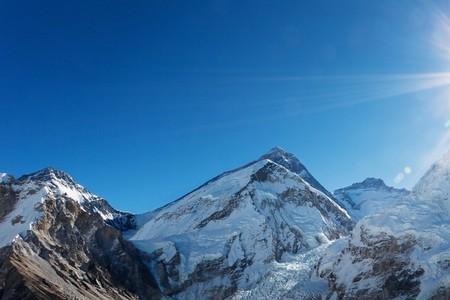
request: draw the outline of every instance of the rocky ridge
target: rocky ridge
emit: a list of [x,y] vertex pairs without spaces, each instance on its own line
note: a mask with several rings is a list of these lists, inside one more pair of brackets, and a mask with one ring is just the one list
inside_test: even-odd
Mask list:
[[73,181],[71,177],[63,172],[48,168],[36,173],[0,183],[0,202],[5,210],[0,225],[2,247],[0,251],[0,299],[160,299],[161,295],[150,272],[141,260],[137,249],[129,242],[123,238],[121,231],[109,225],[106,221],[112,219],[117,212],[105,204],[104,200],[94,196]]

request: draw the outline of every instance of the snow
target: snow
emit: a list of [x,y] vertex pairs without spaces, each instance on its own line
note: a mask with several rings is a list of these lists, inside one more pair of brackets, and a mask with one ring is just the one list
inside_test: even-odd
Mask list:
[[413,190],[415,194],[419,197],[425,198],[436,203],[436,204],[440,206],[444,214],[450,214],[450,152],[439,161],[434,164],[426,174],[422,177]]
[[[0,247],[6,246],[12,242],[16,236],[30,229],[31,224],[35,222],[42,214],[39,209],[39,205],[44,201],[48,193],[48,188],[44,187],[40,188],[32,183],[28,183],[22,187],[19,195],[19,199],[13,211],[12,211],[4,218],[0,224]],[[30,194],[31,192],[36,190],[37,190],[34,194]]]
[[0,173],[0,184],[4,183],[8,183],[12,180],[12,176],[11,176],[6,173]]
[[[361,218],[355,227],[350,238],[344,239],[342,243],[349,243],[358,247],[371,247],[360,239],[362,230],[366,231],[373,242],[384,236],[395,237],[399,243],[413,239],[416,243],[411,254],[404,253],[410,264],[404,267],[414,270],[419,267],[423,269],[424,273],[420,278],[420,293],[416,299],[428,299],[438,291],[440,287],[448,287],[450,282],[449,262],[450,244],[450,207],[449,203],[450,183],[450,155],[448,155],[433,165],[430,169],[414,188],[412,193],[403,194],[396,193],[394,197],[378,190],[353,191],[352,198],[356,203],[364,203],[364,200],[373,197],[373,201],[369,201],[373,206],[367,216]],[[354,255],[344,255],[339,263],[339,268],[335,270],[337,275],[337,283],[355,289],[376,289],[380,287],[379,278],[373,277],[356,283],[352,282],[356,274],[368,271],[373,265],[371,261],[359,261]],[[329,262],[328,268],[332,268],[333,258],[336,252],[329,251],[324,260]],[[325,263],[322,268],[327,268]]]
[[[385,234],[396,237],[400,241],[411,235],[417,242],[413,252],[409,256],[411,268],[419,266],[424,269],[425,273],[421,278],[421,291],[417,299],[428,299],[443,284],[450,279],[449,272],[441,267],[439,262],[445,261],[450,249],[450,223],[448,219],[442,219],[439,207],[425,200],[411,196],[388,208],[383,212],[379,212],[364,218],[358,223],[352,233],[352,238],[348,241],[353,245],[360,247],[368,247],[360,239],[362,229],[368,230],[371,235],[376,236],[380,234]],[[380,285],[376,278],[361,281],[356,284],[351,282],[357,274],[369,271],[373,264],[365,260],[360,261],[349,255],[342,258],[337,271],[338,279],[337,284],[342,284],[356,289],[375,288]]]
[[312,175],[303,164],[299,161],[295,155],[286,151],[280,147],[274,147],[267,153],[259,159],[269,159],[274,162],[284,167],[290,171],[298,175],[306,182],[317,190],[328,196],[332,198],[331,193],[324,188]]
[[91,193],[81,185],[75,182],[71,176],[61,171],[50,169],[46,169],[35,174],[32,174],[28,180],[40,181],[39,177],[43,172],[47,172],[49,176],[45,181],[40,183],[49,187],[54,197],[62,200],[69,199],[78,202],[83,210],[88,210],[92,208],[94,212],[98,213],[103,220],[113,220],[116,212],[114,210],[102,209],[94,205],[89,207],[89,204],[102,200],[101,198]]
[[[297,174],[268,159],[262,159],[246,166],[226,173],[214,179],[180,199],[160,209],[137,217],[138,229],[130,232],[125,236],[141,250],[148,253],[164,253],[157,258],[167,263],[178,252],[181,262],[177,267],[180,275],[180,282],[187,280],[199,263],[224,258],[227,266],[231,267],[244,259],[250,259],[254,262],[247,266],[239,280],[238,287],[247,288],[255,284],[268,270],[267,262],[272,261],[277,247],[284,247],[290,251],[307,251],[329,243],[328,233],[339,228],[334,214],[341,214],[342,218],[349,218],[346,212],[323,192],[314,188]],[[269,172],[270,179],[260,181],[254,179],[254,174],[264,168]],[[325,217],[315,205],[326,205],[333,208]],[[281,195],[294,191],[300,195],[284,201]],[[197,290],[193,288],[182,295],[194,295]],[[299,246],[294,246],[294,242],[300,235],[301,239]],[[216,278],[209,281],[209,287],[214,286]],[[309,198],[312,192],[316,198]],[[314,204],[311,199],[320,202]],[[228,276],[222,276],[223,281]]]
[[116,217],[115,216],[112,212],[107,211],[103,211],[99,209],[96,207],[95,206],[94,210],[97,214],[98,213],[103,220],[112,220]]
[[[197,224],[215,212],[221,210],[228,204],[231,196],[235,194],[247,184],[250,180],[250,176],[265,165],[268,161],[264,160],[253,164],[245,168],[219,178],[215,181],[211,182],[189,194],[180,201],[175,202],[161,210],[156,212],[151,219],[146,222],[130,239],[133,240],[150,239],[162,236],[167,236],[179,234],[189,231],[195,230]],[[168,222],[160,222],[165,219]]]
[[335,198],[342,204],[354,220],[358,221],[364,217],[384,210],[385,208],[393,205],[410,194],[409,191],[402,189],[396,189],[385,185],[384,182],[378,179],[368,178],[363,182],[354,184],[348,187],[335,191],[334,194]]
[[307,299],[317,299],[313,297],[325,296],[328,292],[328,284],[326,280],[314,276],[314,266],[318,263],[324,252],[333,243],[327,243],[301,254],[295,255],[285,255],[282,262],[273,262],[267,267],[269,271],[263,275],[256,285],[250,289],[243,289],[239,290],[232,296],[226,299],[231,300],[272,299],[275,300],[294,299],[298,300]]
[[[33,224],[43,215],[42,210],[42,204],[47,199],[59,199],[63,201],[69,199],[80,203],[82,209],[85,209],[85,203],[95,202],[101,198],[92,194],[79,184],[75,183],[70,176],[59,171],[51,169],[45,169],[33,174],[24,176],[16,180],[7,175],[0,177],[5,180],[7,177],[12,186],[13,190],[19,195],[18,200],[13,210],[0,221],[0,247],[10,244],[16,236],[26,233],[26,231],[32,229]],[[98,213],[105,221],[114,217],[112,212],[102,211],[95,207],[94,211]]]
[[[402,201],[390,208],[384,213],[379,213],[362,220],[361,224],[358,224],[358,229],[363,226],[374,232],[384,232],[392,236],[401,237],[408,235],[414,236],[418,243],[410,257],[413,265],[420,266],[424,269],[425,273],[421,278],[421,291],[417,299],[428,299],[442,285],[450,280],[450,273],[444,268],[442,268],[441,262],[445,261],[450,251],[450,218],[447,212],[444,211],[441,204],[443,199],[437,198],[432,193],[430,199],[427,194],[416,194]],[[421,181],[418,186],[425,187]]]
[[[345,208],[340,207],[318,184],[313,184],[304,177],[312,176],[305,169],[295,172],[286,167],[297,161],[292,158],[283,156],[278,163],[266,158],[221,175],[176,201],[162,208],[136,217],[137,229],[126,233],[126,237],[140,250],[152,254],[158,253],[157,260],[169,264],[181,260],[175,267],[180,276],[175,285],[189,279],[192,274],[201,263],[222,259],[224,268],[232,269],[246,259],[253,261],[244,267],[238,281],[238,293],[229,299],[299,299],[322,296],[328,292],[327,282],[314,275],[314,268],[320,261],[321,269],[334,269],[338,264],[336,284],[359,290],[376,289],[383,283],[375,276],[354,282],[356,275],[371,272],[374,262],[371,258],[355,259],[357,254],[340,255],[348,245],[359,247],[371,247],[366,241],[361,239],[362,230],[369,232],[369,238],[375,239],[391,236],[401,241],[411,236],[416,243],[411,252],[406,253],[410,268],[423,267],[424,273],[420,278],[420,293],[417,299],[429,299],[440,286],[450,286],[450,154],[430,168],[411,192],[386,186],[382,181],[372,178],[335,192],[335,197]],[[70,176],[62,178],[50,170],[47,178],[41,180],[38,173],[15,181],[4,173],[0,173],[0,183],[12,183],[12,187],[19,195],[16,207],[0,222],[0,247],[7,245],[15,239],[20,239],[42,215],[40,207],[45,199],[51,198],[76,201],[84,208],[91,208],[106,221],[115,218],[115,211],[87,205],[100,199],[72,180]],[[200,295],[204,289],[232,284],[231,278],[225,274],[188,287],[180,297],[188,299]],[[345,219],[350,217],[358,221],[350,236],[333,241],[329,232],[341,230],[338,216]],[[270,169],[269,179],[256,180],[254,175],[264,168]],[[280,248],[285,250],[281,258],[273,259]],[[294,193],[293,197],[285,196]]]

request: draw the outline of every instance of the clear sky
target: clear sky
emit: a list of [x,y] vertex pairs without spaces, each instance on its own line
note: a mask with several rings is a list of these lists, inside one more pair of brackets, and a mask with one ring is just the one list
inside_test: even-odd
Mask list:
[[390,185],[410,188],[433,160],[449,148],[450,76],[450,5],[449,1],[382,0],[378,1],[245,1],[239,0],[181,1],[6,1],[0,0],[0,170],[17,176],[49,166],[65,170],[93,192],[107,198],[115,207],[135,212],[143,212],[167,203],[221,172],[255,159],[277,144],[296,155],[329,191],[369,177],[381,177]]

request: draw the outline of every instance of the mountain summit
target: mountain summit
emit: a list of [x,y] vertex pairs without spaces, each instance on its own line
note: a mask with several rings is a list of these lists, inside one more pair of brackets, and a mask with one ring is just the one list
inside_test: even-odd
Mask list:
[[430,169],[426,173],[413,188],[414,193],[419,197],[427,199],[434,202],[435,204],[439,204],[444,214],[449,215],[450,213],[450,151],[441,159],[432,165]]
[[297,174],[307,182],[314,188],[322,192],[331,198],[333,198],[333,195],[317,181],[307,169],[294,154],[288,152],[278,146],[273,148],[267,153],[260,157],[260,160],[268,159],[284,167],[292,172]]
[[395,189],[397,188],[387,186],[382,179],[374,178],[368,178],[363,181],[358,183],[355,183],[347,187],[339,189],[334,192],[334,196],[344,207],[354,220],[359,220],[364,217],[375,213],[388,207],[393,205],[400,200],[408,196],[411,192],[404,189]]

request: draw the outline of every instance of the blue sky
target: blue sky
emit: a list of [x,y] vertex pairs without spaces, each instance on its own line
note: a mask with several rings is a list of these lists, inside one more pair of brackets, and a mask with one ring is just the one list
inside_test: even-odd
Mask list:
[[431,162],[450,147],[448,133],[450,82],[449,23],[450,1],[225,1],[156,1],[0,1],[0,170],[17,176],[49,166],[65,170],[92,191],[106,198],[117,208],[138,212],[150,210],[174,199],[221,172],[238,166],[258,157],[273,146],[278,145],[295,154],[328,189],[333,190],[370,176],[381,177],[389,184],[410,188]]

